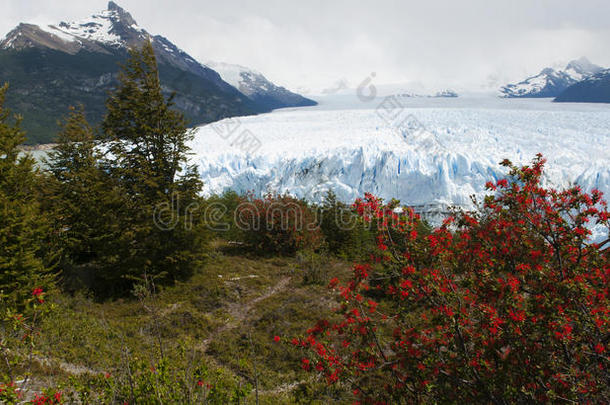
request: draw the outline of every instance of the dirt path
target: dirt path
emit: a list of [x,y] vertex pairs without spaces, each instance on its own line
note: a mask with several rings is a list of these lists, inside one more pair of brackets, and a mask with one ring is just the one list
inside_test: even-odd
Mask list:
[[[284,277],[275,285],[269,288],[261,295],[246,303],[235,302],[227,305],[227,311],[232,319],[216,330],[206,339],[202,341],[198,348],[205,352],[213,338],[222,332],[236,328],[247,319],[249,313],[256,304],[276,294],[287,287],[291,277]],[[75,375],[91,374],[92,375],[100,374],[102,372],[85,366],[69,363],[59,359],[54,359],[43,356],[36,356],[32,359],[43,366],[51,366],[52,363],[68,374]],[[181,301],[162,311],[161,316],[166,315],[181,306]]]
[[246,319],[248,314],[256,304],[276,294],[286,288],[291,279],[290,277],[283,277],[277,284],[272,287],[267,289],[263,294],[246,303],[235,302],[228,305],[227,310],[231,318],[229,321],[219,328],[212,332],[210,336],[202,341],[198,348],[205,353],[213,338],[226,331],[237,327]]

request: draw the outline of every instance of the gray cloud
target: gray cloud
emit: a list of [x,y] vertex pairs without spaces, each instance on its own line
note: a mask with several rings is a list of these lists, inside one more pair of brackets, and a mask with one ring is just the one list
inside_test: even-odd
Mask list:
[[[271,79],[292,89],[328,87],[343,77],[353,86],[372,72],[377,72],[376,80],[382,83],[417,82],[429,86],[452,86],[460,88],[475,88],[490,81],[514,80],[557,62],[564,62],[585,55],[596,63],[610,67],[610,2],[599,0],[520,0],[406,1],[390,0],[364,1],[222,0],[175,0],[171,2],[158,0],[117,0],[148,32],[164,35],[201,61],[216,60],[242,64],[259,70]],[[4,0],[3,12],[0,18],[0,31],[7,32],[20,22],[53,23],[63,20],[78,20],[106,7],[106,1]]]

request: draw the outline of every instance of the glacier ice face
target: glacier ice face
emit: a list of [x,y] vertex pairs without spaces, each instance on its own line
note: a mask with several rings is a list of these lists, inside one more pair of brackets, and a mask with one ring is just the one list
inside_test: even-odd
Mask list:
[[[549,100],[481,98],[465,98],[453,99],[412,99],[399,111],[403,117],[416,123],[415,130],[386,121],[376,108],[380,102],[349,105],[322,100],[319,107],[280,110],[259,116],[245,117],[199,127],[192,145],[194,151],[193,162],[198,164],[206,194],[219,193],[227,189],[259,195],[269,192],[287,193],[314,201],[320,201],[328,190],[333,190],[342,201],[351,202],[368,191],[386,200],[396,198],[426,215],[431,222],[437,224],[449,205],[472,209],[472,195],[480,199],[486,193],[485,182],[505,176],[505,169],[498,164],[506,158],[517,164],[527,164],[540,152],[548,159],[545,182],[557,187],[565,187],[576,182],[586,190],[597,188],[610,197],[610,110],[605,106],[585,104],[556,104]],[[245,132],[260,141],[260,148],[246,150],[235,141]],[[608,232],[597,230],[602,236]]]
[[[319,107],[280,110],[269,114],[235,119],[231,124],[232,134],[217,132],[219,123],[199,127],[192,145],[194,152],[193,162],[198,164],[206,192],[215,194],[229,188],[239,192],[252,191],[258,194],[273,191],[318,200],[331,188],[342,199],[348,202],[368,191],[386,199],[394,197],[409,205],[438,203],[470,206],[470,195],[482,195],[486,181],[500,178],[504,172],[498,163],[505,158],[519,164],[529,162],[539,151],[548,158],[547,171],[549,181],[560,188],[575,182],[587,189],[596,188],[610,193],[610,108],[591,105],[558,105],[546,100],[518,100],[468,99],[433,101],[417,100],[406,106],[402,112],[421,124],[422,129],[416,132],[403,131],[384,120],[378,113],[375,102],[359,108],[326,108],[324,103]],[[245,130],[260,140],[261,147],[249,153],[238,148],[233,142]]]

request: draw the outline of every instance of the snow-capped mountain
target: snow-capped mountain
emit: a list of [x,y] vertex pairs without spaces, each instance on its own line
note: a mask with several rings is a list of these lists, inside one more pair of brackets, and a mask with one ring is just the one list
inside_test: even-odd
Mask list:
[[216,72],[198,62],[167,39],[159,35],[153,36],[144,29],[140,27],[130,14],[115,3],[110,1],[106,10],[95,14],[86,19],[75,22],[61,22],[56,25],[39,26],[30,24],[21,24],[9,33],[0,43],[0,49],[7,50],[24,50],[28,48],[51,49],[71,54],[76,54],[82,51],[110,54],[140,46],[146,41],[151,41],[159,62],[166,63],[178,68],[206,78],[222,88],[229,90],[227,85]]
[[610,69],[607,69],[588,77],[581,81],[569,87],[558,96],[556,97],[554,101],[559,102],[577,102],[600,103],[610,103]]
[[108,9],[95,14],[84,20],[76,22],[62,22],[56,25],[39,26],[30,24],[21,24],[6,35],[6,37],[0,44],[1,49],[10,49],[21,50],[27,48],[41,46],[73,53],[83,49],[94,51],[101,51],[107,47],[124,47],[137,45],[142,41],[151,37],[141,28],[140,28],[130,14],[111,1],[108,5]]
[[207,62],[206,65],[218,72],[224,81],[226,81],[259,105],[263,105],[267,107],[271,110],[276,108],[310,106],[318,104],[314,101],[292,92],[283,87],[278,86],[266,79],[264,75],[259,72],[240,65],[217,62]]
[[242,66],[211,62],[206,64],[200,63],[179,48],[166,38],[159,35],[153,36],[138,25],[131,15],[111,0],[107,9],[84,20],[76,22],[62,22],[57,25],[39,26],[28,24],[21,24],[7,35],[0,45],[0,49],[21,49],[40,46],[75,54],[82,50],[96,52],[112,52],[118,49],[126,49],[139,46],[145,41],[151,41],[160,62],[164,62],[215,82],[218,86],[228,89],[227,83],[258,104],[261,111],[268,111],[275,108],[316,105],[314,101],[291,92],[270,82],[260,73]]
[[[166,94],[175,93],[174,101],[177,108],[184,112],[192,125],[210,122],[226,117],[249,115],[268,111],[279,106],[306,105],[307,101],[268,82],[260,86],[268,88],[270,96],[275,95],[275,103],[271,108],[269,100],[244,94],[227,82],[214,70],[196,60],[163,36],[151,34],[141,27],[130,14],[110,0],[107,9],[78,22],[63,22],[53,25],[41,26],[30,24],[21,24],[11,31],[0,42],[0,79],[10,82],[11,88],[7,95],[7,106],[24,116],[24,127],[28,134],[28,143],[49,143],[57,131],[56,121],[66,114],[70,105],[83,104],[92,123],[100,122],[105,110],[104,103],[107,93],[117,82],[118,64],[126,60],[129,48],[141,46],[146,40],[151,42],[158,59],[161,83]],[[261,80],[257,77],[252,80],[253,86]]]
[[545,68],[537,75],[528,78],[521,82],[514,84],[509,84],[501,88],[500,91],[503,97],[512,98],[537,98],[556,97],[573,84],[577,83],[582,80],[603,70],[602,67],[592,64],[587,58],[583,57],[579,59],[572,61],[562,70],[557,70],[553,68]]

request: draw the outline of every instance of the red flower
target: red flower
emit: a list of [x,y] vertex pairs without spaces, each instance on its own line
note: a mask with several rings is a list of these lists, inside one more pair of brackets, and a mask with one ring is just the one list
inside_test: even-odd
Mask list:
[[513,277],[509,277],[508,282],[508,284],[513,292],[516,292],[519,287],[520,283],[520,282],[517,278]]
[[511,310],[509,312],[509,316],[513,321],[518,322],[524,321],[526,316],[524,311],[520,311],[514,312]]
[[498,187],[502,187],[506,188],[508,186],[508,182],[507,179],[502,179],[498,181],[497,184]]
[[280,337],[276,335],[273,339],[275,340],[273,341],[277,343],[280,342],[281,338]]
[[[410,404],[425,398],[430,402],[481,403],[490,402],[484,389],[491,393],[502,392],[506,386],[523,387],[506,394],[509,403],[550,402],[549,392],[573,402],[603,403],[608,391],[600,382],[607,379],[606,355],[609,349],[603,340],[593,340],[588,351],[582,345],[592,341],[590,326],[596,327],[595,335],[604,336],[610,317],[610,267],[607,246],[582,243],[588,227],[607,217],[607,207],[595,191],[588,197],[578,186],[562,191],[544,189],[541,182],[544,160],[539,155],[530,166],[517,167],[506,161],[501,163],[510,170],[506,178],[486,185],[493,191],[473,213],[457,213],[442,226],[418,236],[413,230],[423,229],[421,219],[409,211],[398,216],[391,214],[396,202],[388,204],[369,195],[354,205],[365,221],[376,220],[377,238],[368,239],[363,251],[373,252],[367,262],[353,265],[354,273],[338,293],[340,305],[333,307],[333,318],[308,330],[309,335],[300,347],[311,353],[300,364],[304,370],[316,369],[329,383],[338,380],[350,386],[359,403],[387,404],[400,397]],[[377,303],[383,305],[383,314],[377,314]]]
[[39,287],[32,290],[32,296],[36,298],[40,304],[44,302],[43,295],[44,297],[44,290],[41,288]]

